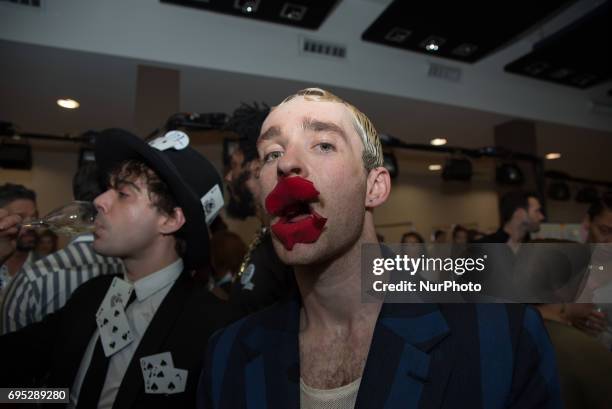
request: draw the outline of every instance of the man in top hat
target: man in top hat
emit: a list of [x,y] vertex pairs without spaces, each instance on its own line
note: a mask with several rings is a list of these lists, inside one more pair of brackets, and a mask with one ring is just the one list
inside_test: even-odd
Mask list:
[[[101,276],[88,281],[76,290],[65,306],[42,321],[0,338],[0,350],[11,352],[2,356],[1,387],[25,387],[34,379],[45,386],[69,388],[69,408],[186,408],[195,406],[195,388],[207,339],[215,329],[228,322],[228,314],[224,305],[191,279],[192,269],[208,262],[208,238],[207,227],[222,207],[221,180],[212,165],[189,145],[188,135],[178,131],[171,131],[147,144],[139,138],[124,131],[112,129],[102,132],[96,143],[96,158],[101,169],[110,173],[109,189],[96,198],[94,202],[99,212],[95,224],[94,250],[100,254],[121,258],[125,266],[124,276]],[[0,222],[7,232],[9,219]]]
[[553,350],[539,315],[534,309],[517,304],[384,304],[380,301],[363,302],[361,279],[362,244],[377,243],[373,212],[386,201],[390,192],[390,177],[383,165],[381,145],[371,121],[353,106],[325,90],[309,88],[289,97],[271,111],[263,124],[257,147],[263,163],[259,178],[266,210],[270,214],[273,245],[281,260],[293,267],[299,292],[292,298],[240,320],[211,337],[198,395],[199,408],[241,408],[255,406],[273,409],[356,408],[448,409],[453,408],[561,408],[559,385]]

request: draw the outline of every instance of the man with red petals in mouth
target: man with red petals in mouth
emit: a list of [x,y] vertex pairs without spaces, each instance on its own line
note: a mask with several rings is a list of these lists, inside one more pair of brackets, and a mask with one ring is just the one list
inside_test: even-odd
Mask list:
[[289,97],[272,109],[262,126],[258,147],[262,166],[259,179],[266,211],[270,214],[274,248],[283,262],[294,267],[298,290],[294,297],[243,319],[215,334],[209,341],[207,357],[199,385],[198,407],[203,408],[341,408],[561,408],[557,372],[551,345],[536,310],[521,305],[403,304],[363,303],[361,296],[361,244],[378,242],[374,226],[374,210],[387,200],[391,187],[389,173],[383,166],[381,143],[370,120],[354,106],[323,89],[309,88]]

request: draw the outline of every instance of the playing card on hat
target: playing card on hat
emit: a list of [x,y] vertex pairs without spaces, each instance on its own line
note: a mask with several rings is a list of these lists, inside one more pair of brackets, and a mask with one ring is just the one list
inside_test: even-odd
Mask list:
[[189,139],[188,135],[180,131],[175,130],[167,132],[164,136],[162,136],[154,139],[149,142],[149,145],[161,151],[168,149],[173,149],[180,150],[186,148],[189,144]]
[[201,199],[201,202],[205,212],[206,223],[210,225],[210,224],[214,219],[223,207],[224,203],[223,195],[220,188],[218,184],[212,187]]

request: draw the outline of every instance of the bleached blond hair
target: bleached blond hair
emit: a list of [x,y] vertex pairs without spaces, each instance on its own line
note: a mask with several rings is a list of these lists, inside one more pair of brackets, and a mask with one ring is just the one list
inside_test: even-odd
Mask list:
[[297,97],[303,97],[306,101],[329,102],[333,102],[343,104],[348,110],[353,120],[354,128],[361,139],[364,147],[362,157],[365,168],[368,172],[375,168],[383,166],[383,157],[382,146],[376,130],[374,126],[368,117],[354,106],[330,92],[320,88],[306,88],[284,99],[278,106],[290,101]]

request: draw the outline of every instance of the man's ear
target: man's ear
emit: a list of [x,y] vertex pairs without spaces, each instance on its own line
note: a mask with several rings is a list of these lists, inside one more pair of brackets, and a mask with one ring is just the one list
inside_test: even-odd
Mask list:
[[160,228],[159,229],[160,233],[167,235],[172,234],[179,230],[186,222],[184,214],[181,207],[175,207],[172,213],[163,217],[161,220]]
[[587,234],[588,235],[591,225],[591,220],[589,215],[587,213],[583,219],[582,223],[581,224],[581,228],[585,235],[585,238]]
[[391,187],[391,182],[389,173],[387,169],[383,167],[377,167],[369,172],[367,179],[365,202],[365,208],[375,208],[383,204],[387,199],[390,193]]

